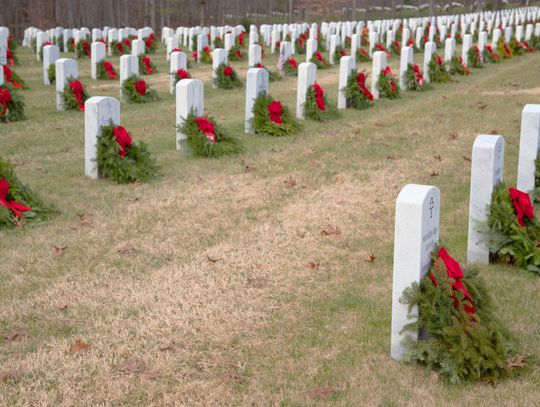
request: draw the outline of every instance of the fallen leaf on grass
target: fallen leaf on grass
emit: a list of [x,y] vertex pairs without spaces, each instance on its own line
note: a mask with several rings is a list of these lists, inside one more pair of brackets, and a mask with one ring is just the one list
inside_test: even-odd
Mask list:
[[305,238],[306,236],[306,232],[304,231],[299,231],[296,233],[297,237],[301,238]]
[[498,135],[498,130],[496,129],[492,129],[490,133],[490,134],[494,135]]
[[241,160],[241,164],[244,168],[244,170],[246,173],[255,171],[256,169],[257,168],[250,164],[248,164],[244,159]]
[[135,253],[137,250],[135,246],[129,243],[125,245],[118,248],[117,251],[119,253],[124,255],[131,254]]
[[28,333],[25,329],[21,329],[12,333],[6,337],[7,341],[10,342],[20,342],[24,340],[28,337]]
[[394,160],[395,158],[395,156],[394,155],[390,155],[385,158],[388,160]]
[[296,186],[297,184],[296,180],[294,178],[290,177],[288,179],[284,181],[285,184],[287,188],[292,188]]
[[507,359],[508,367],[511,368],[519,367],[523,367],[527,364],[523,361],[526,357],[526,355],[520,354],[522,355],[517,355],[516,354],[515,359],[511,357]]
[[337,226],[328,225],[326,228],[321,231],[321,235],[324,236],[340,236],[342,232],[341,233],[341,229]]
[[248,380],[247,376],[245,376],[239,373],[235,372],[231,372],[226,375],[229,379],[234,381],[238,383],[244,383]]
[[440,155],[441,154],[437,154],[433,156],[434,159],[440,162],[442,161],[442,159]]
[[86,226],[93,227],[93,225],[90,216],[85,213],[78,213],[77,215],[79,218],[79,222],[80,226]]
[[65,251],[67,248],[67,246],[54,246],[53,249],[52,253],[55,255],[63,255]]
[[432,171],[431,176],[432,177],[438,176],[440,174],[434,171]]
[[324,388],[317,385],[313,390],[307,393],[308,397],[312,399],[325,398],[332,394],[336,393],[337,391],[338,390],[333,387],[324,387]]
[[463,158],[464,160],[470,162],[471,160],[471,158],[467,156],[464,155]]
[[449,139],[452,140],[457,140],[458,136],[459,135],[455,132],[451,132],[450,134],[449,132]]
[[174,341],[173,340],[170,344],[164,347],[161,347],[159,350],[162,352],[172,352],[178,349],[180,349],[184,348],[184,345],[182,343]]
[[479,104],[478,108],[479,110],[483,110],[489,105],[487,104]]
[[315,270],[319,268],[320,264],[320,263],[312,261],[311,260],[308,264],[308,267],[313,270]]
[[223,258],[215,258],[208,255],[207,256],[208,261],[212,262],[210,263],[215,263],[219,261],[223,260]]
[[372,253],[371,253],[368,259],[366,259],[363,261],[370,263],[374,263],[377,257]]
[[69,352],[73,354],[81,351],[89,349],[91,346],[83,341],[78,339],[79,340],[76,340],[74,344],[70,347]]

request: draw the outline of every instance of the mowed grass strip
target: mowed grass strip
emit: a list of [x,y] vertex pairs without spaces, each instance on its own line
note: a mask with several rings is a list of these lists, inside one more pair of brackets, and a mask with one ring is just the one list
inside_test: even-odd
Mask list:
[[[48,224],[0,232],[0,357],[2,378],[1,405],[155,405],[387,405],[532,405],[536,401],[539,374],[536,365],[525,378],[489,385],[448,386],[418,367],[394,363],[389,357],[394,206],[398,192],[407,182],[437,185],[442,191],[441,237],[458,260],[465,261],[471,148],[477,134],[501,133],[506,139],[505,181],[515,183],[521,111],[525,103],[540,103],[540,55],[536,53],[484,68],[426,93],[406,93],[400,101],[378,101],[372,110],[343,112],[340,119],[323,124],[307,122],[301,136],[276,139],[244,134],[244,90],[221,91],[210,87],[210,65],[192,66],[191,75],[205,80],[205,110],[245,143],[244,155],[213,160],[185,157],[175,150],[175,97],[168,95],[169,77],[163,46],[152,58],[160,73],[145,78],[160,93],[161,101],[145,105],[121,105],[121,121],[134,137],[146,141],[162,168],[160,177],[148,184],[119,186],[107,180],[94,182],[84,177],[83,113],[55,111],[55,88],[41,85],[41,67],[28,49],[17,49],[22,64],[14,69],[32,86],[25,92],[28,121],[0,126],[0,154],[15,162],[19,176],[61,212]],[[533,274],[502,266],[482,267],[482,272],[499,301],[501,318],[512,328],[527,355],[539,355],[538,331],[539,281]],[[79,72],[91,95],[118,96],[118,83],[89,79],[89,59],[79,60]],[[295,110],[296,77],[270,84],[270,93]],[[335,102],[337,98],[338,68],[318,72],[318,80]],[[79,339],[91,347],[71,354],[70,347]],[[247,63],[232,63],[244,81]],[[263,63],[274,70],[276,56],[268,56]],[[394,72],[398,72],[398,60],[389,60]],[[370,70],[370,64],[360,64],[359,69]],[[118,67],[118,57],[109,59]]]

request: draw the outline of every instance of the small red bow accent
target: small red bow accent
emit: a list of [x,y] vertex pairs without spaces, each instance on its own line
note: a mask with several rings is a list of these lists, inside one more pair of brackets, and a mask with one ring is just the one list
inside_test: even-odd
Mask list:
[[118,75],[117,74],[114,69],[113,65],[109,62],[108,61],[104,61],[104,68],[107,73],[108,77],[112,79],[117,78]]
[[282,105],[280,101],[272,101],[267,107],[271,121],[278,124],[283,124],[282,119],[281,117],[283,112],[282,107]]
[[129,149],[132,145],[132,139],[131,137],[125,128],[121,126],[118,126],[113,129],[113,133],[120,148],[120,153],[119,151],[120,156],[125,157],[128,147]]
[[358,74],[356,79],[357,83],[361,90],[368,100],[373,101],[374,98],[372,94],[369,89],[365,86],[366,79],[366,75],[362,72]]
[[151,63],[151,61],[149,57],[143,57],[143,61],[147,74],[152,74],[153,72],[153,70],[150,63]]
[[143,80],[138,80],[134,85],[134,86],[136,90],[141,96],[145,96],[147,92],[147,85],[145,81]]
[[413,71],[415,74],[416,79],[420,86],[422,86],[424,83],[424,79],[419,67],[417,64],[414,64],[413,67]]
[[20,217],[22,212],[31,211],[31,208],[27,207],[24,205],[18,203],[13,200],[9,201],[7,200],[7,196],[9,192],[10,186],[6,179],[0,179],[0,205],[6,207],[14,213],[16,217]]
[[290,65],[291,65],[293,69],[297,69],[297,63],[295,59],[293,58],[289,58],[288,61]]
[[83,100],[84,88],[82,84],[79,80],[74,80],[76,81],[71,81],[69,84],[71,88],[79,106],[79,110],[84,111],[84,102]]
[[214,143],[217,141],[217,137],[215,133],[214,125],[205,117],[199,117],[195,119],[198,126],[201,132],[202,132],[206,135],[210,142]]
[[232,67],[230,66],[226,66],[223,71],[224,75],[230,77],[233,75],[234,71]]
[[11,96],[10,91],[6,88],[1,88],[0,86],[0,105],[3,107],[2,112],[0,112],[0,116],[5,116],[7,112],[7,106],[8,104],[11,100]]
[[322,62],[323,58],[322,54],[318,51],[316,51],[315,54],[315,56],[317,60]]
[[181,80],[184,79],[189,79],[190,77],[187,71],[183,69],[180,69],[176,71],[176,73],[177,77]]
[[323,111],[325,110],[324,91],[320,85],[316,83],[312,85],[315,94],[317,107],[319,108],[319,110]]
[[534,218],[534,208],[531,203],[530,196],[526,193],[519,190],[515,188],[510,188],[508,190],[517,218],[518,223],[521,227],[525,226],[523,219],[523,217],[530,219]]

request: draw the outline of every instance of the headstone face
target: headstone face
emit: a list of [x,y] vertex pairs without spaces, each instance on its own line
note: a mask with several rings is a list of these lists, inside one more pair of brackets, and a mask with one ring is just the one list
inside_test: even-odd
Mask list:
[[180,69],[187,70],[187,57],[185,53],[176,51],[171,53],[170,60],[170,93],[172,96],[175,92],[175,82],[174,73]]
[[282,41],[280,45],[280,55],[283,54],[285,58],[286,59],[290,58],[292,54],[292,50],[290,42],[286,41]]
[[269,74],[265,68],[250,68],[247,73],[246,90],[245,113],[245,132],[250,134],[253,130],[252,126],[253,110],[253,106],[256,98],[262,94],[268,94]]
[[428,42],[425,44],[424,51],[423,73],[425,83],[429,83],[430,82],[429,73],[429,64],[433,56],[433,55],[436,51],[436,44],[433,42]]
[[49,78],[48,72],[49,66],[54,64],[59,57],[60,51],[59,53],[59,48],[55,45],[48,45],[43,48],[43,81],[44,85],[51,85]]
[[208,42],[208,39],[206,35],[200,34],[197,37],[197,62],[200,62],[202,52],[203,48],[207,46]]
[[102,32],[100,29],[96,28],[95,28],[93,29],[92,30],[92,42],[96,42],[101,39],[102,39]]
[[317,67],[314,63],[310,62],[302,62],[298,67],[298,83],[296,91],[296,117],[301,120],[303,120],[305,111],[306,97],[307,91],[310,86],[314,84],[317,79]]
[[[212,77],[214,80],[217,76],[217,70],[219,66],[223,63],[227,64],[228,62],[228,53],[225,49],[219,48],[217,48],[213,50],[212,55],[213,59],[212,60]],[[215,85],[212,86],[216,87]]]
[[533,33],[534,27],[532,24],[527,24],[526,27],[525,35],[525,39],[526,41],[530,41],[531,38]]
[[454,56],[456,43],[454,38],[449,38],[445,40],[444,62],[449,62]]
[[502,35],[502,34],[501,30],[497,28],[493,30],[492,41],[492,47],[494,48],[496,47],[498,42]]
[[0,45],[0,65],[6,65],[8,64],[7,57],[7,46],[4,45]]
[[404,28],[402,34],[402,47],[408,46],[408,44],[410,37],[410,31],[408,28]]
[[[204,86],[202,80],[192,79],[186,79],[176,83],[176,125],[181,126],[192,111],[198,117],[204,115]],[[176,135],[176,144],[177,150],[182,150],[182,145],[188,137],[186,135],[177,130]]]
[[169,61],[173,50],[179,47],[177,38],[173,36],[174,37],[170,37],[166,38],[167,56],[167,60]]
[[516,35],[516,40],[519,42],[521,42],[523,38],[523,27],[522,25],[518,25],[516,28],[516,32],[515,37]]
[[46,32],[38,32],[36,36],[36,53],[37,61],[40,61],[40,52],[44,43],[50,41],[49,36]]
[[262,59],[262,47],[257,44],[253,44],[249,46],[248,57],[248,66],[250,67],[254,67],[261,63]]
[[372,58],[373,54],[373,50],[378,41],[378,33],[373,31],[370,31],[369,36],[369,54]]
[[271,53],[273,54],[275,53],[277,44],[279,40],[279,31],[275,30],[273,30],[271,36]]
[[387,63],[387,57],[385,52],[381,51],[376,51],[373,55],[372,67],[371,92],[373,95],[374,99],[379,99],[379,91],[377,85],[381,71],[386,69]]
[[467,34],[463,37],[462,54],[463,65],[467,65],[469,64],[468,57],[468,52],[473,45],[473,39],[471,34]]
[[483,58],[483,54],[486,47],[486,45],[488,42],[488,37],[487,32],[483,31],[482,30],[479,34],[478,44],[478,48],[480,56],[481,61],[484,62]]
[[361,43],[361,38],[359,34],[353,34],[351,37],[351,51],[350,56],[354,57],[356,60],[356,56],[357,52],[360,47]]
[[228,33],[229,34],[225,34],[224,43],[225,50],[228,52],[234,45],[234,38],[232,34]]
[[347,106],[347,101],[345,95],[345,90],[350,74],[355,71],[356,67],[355,57],[351,56],[343,56],[340,61],[339,81],[338,92],[338,98],[337,109],[345,109]]
[[65,110],[65,108],[62,94],[63,94],[65,86],[67,85],[70,79],[78,79],[78,66],[76,60],[68,58],[61,58],[56,60],[55,65],[55,79],[56,91],[57,95],[56,100],[57,110],[60,111]]
[[[401,341],[407,336],[414,340],[419,339],[419,335],[411,335],[411,333],[400,333],[404,326],[412,321],[407,318],[408,312],[408,306],[399,301],[405,289],[415,282],[419,283],[424,276],[429,270],[431,263],[431,256],[439,241],[440,195],[439,189],[432,186],[409,184],[402,189],[396,201],[394,251],[391,335],[391,357],[396,360],[401,360],[406,350]],[[411,314],[418,316],[418,309],[413,309]]]
[[517,185],[517,189],[529,193],[535,189],[535,162],[537,158],[540,147],[540,104],[527,104],[522,111],[520,142],[518,168]]
[[306,62],[309,62],[314,54],[317,50],[318,45],[317,40],[313,39],[308,39],[306,43]]
[[120,125],[120,103],[116,98],[96,96],[88,99],[85,103],[84,121],[85,131],[85,175],[95,180],[99,178],[99,175],[96,161],[97,151],[97,143],[98,139],[101,135],[101,131],[102,127],[112,124],[116,125]]
[[339,37],[336,35],[332,35],[330,38],[329,58],[330,65],[331,64],[338,64],[340,60],[335,60],[335,52],[336,48],[339,44]]
[[407,87],[406,82],[406,73],[408,66],[414,64],[414,52],[412,47],[406,46],[401,49],[400,64],[400,89],[405,91]]
[[132,55],[138,57],[145,54],[145,42],[141,39],[137,39],[132,41]]
[[97,64],[105,59],[105,55],[106,49],[105,44],[101,42],[93,42],[91,45],[91,78],[95,80],[97,79]]
[[138,57],[131,55],[122,55],[120,58],[120,71],[119,78],[120,90],[120,94],[122,97],[124,96],[123,91],[123,84],[126,79],[133,75],[139,75],[139,68]]
[[504,30],[504,35],[505,41],[506,43],[510,42],[511,38],[512,38],[513,32],[512,27],[506,27]]

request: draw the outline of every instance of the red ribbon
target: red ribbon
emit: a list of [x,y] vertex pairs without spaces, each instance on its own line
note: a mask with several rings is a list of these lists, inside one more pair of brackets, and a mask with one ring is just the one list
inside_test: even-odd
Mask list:
[[197,52],[193,52],[192,56],[194,60],[197,60],[198,58],[198,54]]
[[290,58],[289,57],[288,62],[292,67],[292,68],[296,70],[297,68],[297,63],[295,59],[294,58]]
[[151,45],[154,39],[154,34],[150,34],[150,35],[145,42],[145,46],[149,48],[151,48]]
[[7,66],[4,65],[3,67],[4,73],[4,77],[6,82],[9,83],[18,88],[23,88],[25,87],[21,84],[17,82],[12,80],[12,73],[11,69]]
[[116,43],[116,47],[119,52],[122,53],[123,53],[123,44],[121,42],[117,42],[119,43]]
[[113,129],[113,133],[120,148],[120,153],[119,151],[120,156],[125,157],[128,147],[129,149],[132,145],[132,139],[131,137],[125,128],[121,126],[118,126]]
[[150,64],[151,61],[149,57],[143,57],[143,61],[147,74],[152,74],[153,72],[153,70]]
[[5,116],[7,112],[7,105],[11,100],[11,96],[10,91],[6,88],[0,88],[0,103],[3,107],[3,111],[1,113],[0,111],[0,116]]
[[424,79],[419,67],[417,64],[414,64],[413,67],[413,71],[415,74],[416,79],[420,86],[422,86],[424,83]]
[[437,63],[438,65],[442,65],[443,64],[443,60],[441,56],[437,55]]
[[396,90],[394,81],[391,76],[392,74],[392,72],[389,66],[387,66],[384,71],[383,74],[386,76],[388,76],[389,84],[390,82],[392,92],[395,97],[396,95]]
[[134,86],[136,90],[140,95],[144,97],[146,95],[147,91],[147,86],[145,81],[143,80],[138,80],[134,85]]
[[232,67],[230,66],[226,66],[223,71],[224,75],[230,77],[233,75],[234,71]]
[[89,58],[91,54],[90,51],[90,46],[88,42],[89,41],[84,41],[82,44],[85,53]]
[[369,59],[369,54],[362,48],[360,48],[360,53],[361,51],[362,55],[368,59]]
[[392,55],[381,45],[383,44],[378,44],[377,43],[376,48],[379,50],[383,52],[389,57]]
[[272,101],[267,107],[269,114],[270,120],[275,123],[280,124],[284,123],[283,122],[281,117],[283,112],[282,105],[280,101]]
[[217,141],[217,137],[215,133],[214,125],[205,117],[200,117],[196,118],[196,124],[197,124],[200,131],[206,135],[210,142],[214,143]]
[[180,80],[185,79],[189,79],[190,76],[189,75],[187,71],[183,69],[180,69],[176,71],[177,78],[178,77]]
[[340,54],[341,57],[346,56],[346,53],[342,48],[339,50]]
[[414,42],[412,38],[409,38],[408,43],[407,42],[408,46],[413,46],[414,44]]
[[316,83],[311,86],[314,91],[316,99],[316,103],[319,110],[324,111],[325,111],[324,91],[320,85]]
[[174,52],[181,52],[181,49],[177,48],[176,48],[172,50],[171,53]]
[[128,38],[127,38],[123,40],[123,44],[125,44],[127,46],[131,48],[131,40]]
[[239,45],[242,46],[243,44],[243,32],[242,32],[238,35]]
[[113,65],[109,62],[108,61],[104,61],[104,68],[106,71],[109,78],[114,79],[118,76],[114,69]]
[[[464,276],[460,264],[450,256],[443,246],[439,251],[438,256],[443,262],[445,265],[448,277],[454,280],[452,283],[452,289],[462,292],[465,298],[470,304],[464,304],[464,311],[470,314],[474,314],[475,310],[474,303],[467,289],[461,280]],[[452,293],[451,297],[454,301],[454,308],[458,310],[459,302]],[[430,274],[429,277],[435,286],[437,286],[437,282],[433,274]]]
[[69,84],[73,92],[78,104],[81,111],[84,111],[84,104],[83,97],[84,89],[82,83],[78,80],[74,80],[76,81],[71,81]]
[[236,50],[235,54],[238,58],[242,58],[242,55],[240,50]]
[[525,226],[523,219],[525,217],[531,219],[534,217],[534,208],[531,203],[530,196],[526,193],[519,190],[515,188],[510,188],[508,190],[517,218],[518,223],[521,227]]
[[512,56],[512,53],[508,47],[506,43],[503,44],[504,51],[507,57],[508,56]]
[[401,53],[400,44],[396,41],[395,40],[393,41],[394,47],[395,47],[397,52],[400,53]]
[[358,74],[356,79],[357,83],[361,90],[368,100],[373,101],[374,98],[372,94],[369,89],[365,86],[366,79],[366,75],[362,72]]
[[31,211],[31,208],[27,207],[24,205],[18,203],[13,200],[7,202],[7,196],[9,192],[10,186],[6,179],[0,179],[0,205],[4,206],[10,210],[14,213],[16,217],[20,217],[22,212]]
[[322,62],[323,58],[322,54],[318,51],[316,51],[315,54],[316,59],[321,62]]
[[478,62],[480,62],[481,64],[482,61],[479,49],[475,44],[474,47],[474,48]]

